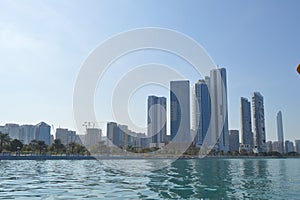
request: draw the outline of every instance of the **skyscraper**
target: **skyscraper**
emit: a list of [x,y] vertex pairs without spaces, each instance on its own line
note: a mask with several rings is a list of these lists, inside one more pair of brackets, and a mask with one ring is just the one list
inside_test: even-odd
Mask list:
[[211,134],[213,143],[217,142],[216,143],[215,147],[217,150],[226,152],[229,151],[229,143],[228,120],[228,116],[227,93],[227,88],[226,69],[224,68],[217,69],[211,70],[210,75],[210,84],[211,106]]
[[170,114],[171,141],[174,142],[189,142],[191,141],[190,134],[190,92],[189,81],[185,80],[181,81],[171,81],[170,84]]
[[28,144],[33,140],[35,139],[35,129],[34,125],[24,125],[20,126],[20,140],[23,141],[24,144]]
[[283,127],[282,117],[282,113],[280,110],[277,114],[277,133],[279,145],[279,151],[280,153],[284,153],[284,142]]
[[50,133],[51,127],[47,124],[44,122],[42,122],[38,124],[35,127],[35,139],[37,140],[44,141],[46,145],[50,145],[50,142],[51,138]]
[[165,97],[149,96],[148,97],[148,127],[147,125],[148,131],[148,136],[152,138],[152,142],[156,147],[160,147],[165,141],[166,135],[166,99]]
[[93,147],[91,146],[95,145],[101,141],[102,130],[98,128],[87,128],[86,130],[86,134],[84,140],[84,145],[88,148]]
[[252,131],[251,114],[251,108],[250,103],[247,98],[242,97],[241,100],[241,111],[240,109],[241,115],[241,143],[246,145],[250,145],[250,148],[253,148],[253,135]]
[[254,92],[252,99],[253,118],[254,128],[254,148],[257,149],[258,152],[266,152],[266,137],[265,124],[264,105],[263,96],[258,92]]
[[209,84],[210,78],[206,76],[205,80],[200,80],[196,83],[195,84],[195,103],[194,101],[195,106],[194,108],[195,128],[196,133],[195,142],[196,146],[201,146],[203,143],[204,139],[206,136],[208,131],[211,118],[211,104],[209,90]]
[[114,136],[116,136],[116,132],[118,132],[118,128],[117,123],[113,122],[108,122],[107,125],[107,135],[106,133],[108,140],[109,138],[109,146],[118,145],[119,143],[119,139]]

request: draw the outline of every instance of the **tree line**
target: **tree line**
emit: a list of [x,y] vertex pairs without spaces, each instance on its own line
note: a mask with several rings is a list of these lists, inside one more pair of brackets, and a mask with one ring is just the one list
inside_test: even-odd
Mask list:
[[45,144],[45,141],[37,140],[33,140],[28,144],[23,144],[23,142],[17,139],[10,139],[9,134],[0,132],[0,153],[4,153],[33,154],[31,153],[38,154],[49,154],[53,155],[66,154],[71,154],[90,155],[88,149],[84,146],[74,142],[70,143],[66,145],[63,144],[60,139],[55,139],[53,143],[50,145]]

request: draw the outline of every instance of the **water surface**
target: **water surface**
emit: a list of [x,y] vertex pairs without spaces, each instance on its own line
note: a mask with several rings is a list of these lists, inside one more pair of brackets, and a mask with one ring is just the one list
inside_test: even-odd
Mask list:
[[295,199],[300,198],[300,159],[206,159],[202,160],[190,159],[180,159],[166,167],[152,172],[150,167],[157,164],[150,160],[120,160],[108,161],[86,160],[77,160],[20,161],[0,161],[0,199],[105,199],[169,199],[173,198],[178,199],[239,199],[243,198],[254,199]]

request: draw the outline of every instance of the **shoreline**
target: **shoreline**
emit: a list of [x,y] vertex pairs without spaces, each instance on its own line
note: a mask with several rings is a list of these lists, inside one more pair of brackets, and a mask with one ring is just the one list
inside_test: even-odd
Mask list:
[[300,159],[300,157],[292,157],[294,156],[289,157],[285,156],[281,157],[273,156],[207,156],[203,157],[191,156],[183,156],[179,157],[165,156],[150,157],[146,156],[135,156],[117,155],[113,156],[105,155],[96,155],[92,156],[80,155],[0,155],[0,161],[3,160],[140,160],[145,160],[150,159],[148,160],[163,159],[184,159],[188,160],[193,159],[290,159]]

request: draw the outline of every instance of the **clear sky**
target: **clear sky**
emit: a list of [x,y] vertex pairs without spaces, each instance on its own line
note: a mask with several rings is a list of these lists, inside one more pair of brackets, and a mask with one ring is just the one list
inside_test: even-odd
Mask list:
[[[251,98],[252,92],[259,91],[264,96],[267,140],[276,140],[276,114],[280,109],[283,113],[284,132],[286,138],[291,140],[300,139],[300,115],[299,100],[300,76],[296,72],[296,67],[300,61],[300,36],[299,15],[300,1],[295,0],[285,1],[268,0],[262,1],[193,1],[155,0],[149,1],[139,0],[101,1],[20,1],[0,0],[0,65],[1,69],[0,88],[0,124],[11,122],[23,124],[35,124],[41,121],[58,126],[74,129],[75,125],[73,116],[72,103],[74,85],[81,65],[85,59],[94,48],[108,37],[133,28],[150,27],[160,27],[173,29],[190,36],[202,45],[218,65],[226,67],[228,80],[229,116],[229,129],[240,129],[240,96]],[[147,87],[136,96],[143,96],[145,100],[136,100],[129,106],[133,120],[137,120],[137,124],[142,125],[146,123],[146,105]],[[163,63],[182,64],[174,58],[169,55],[160,55],[156,52],[146,52],[144,59],[137,60],[132,54],[123,64],[121,59],[119,65],[128,63],[143,64],[143,61],[157,61],[161,58]],[[101,107],[101,102],[105,104],[103,93],[98,90],[95,97],[96,109]],[[112,120],[107,112],[96,112],[100,120]],[[168,92],[158,89],[157,93],[162,96]],[[185,69],[183,64],[178,68]]]

